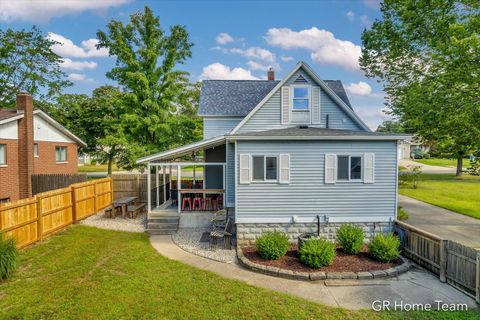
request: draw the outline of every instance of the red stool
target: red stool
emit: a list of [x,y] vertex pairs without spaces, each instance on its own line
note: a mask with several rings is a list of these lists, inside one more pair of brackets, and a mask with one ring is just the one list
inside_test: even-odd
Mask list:
[[208,209],[209,210],[213,209],[212,202],[212,197],[205,197],[203,204],[203,210],[206,211]]
[[221,195],[217,196],[215,203],[216,201],[216,210],[221,210],[223,207],[223,197],[224,196]]
[[186,205],[188,204],[188,208],[187,210],[191,210],[192,208],[192,201],[190,197],[183,197],[182,202],[182,211],[185,211],[186,209]]
[[202,198],[201,198],[198,196],[196,196],[193,200],[193,210],[197,209],[200,210],[201,210],[202,206]]

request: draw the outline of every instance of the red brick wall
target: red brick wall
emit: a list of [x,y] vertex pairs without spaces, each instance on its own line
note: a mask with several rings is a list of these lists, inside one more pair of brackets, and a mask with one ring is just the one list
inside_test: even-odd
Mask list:
[[16,103],[18,108],[16,109],[24,111],[24,117],[18,120],[18,159],[19,181],[19,188],[20,198],[32,197],[32,185],[31,176],[33,172],[33,139],[34,135],[33,128],[33,98],[29,95],[25,93],[18,93]]
[[18,158],[18,140],[10,139],[0,139],[0,144],[6,144],[7,152],[7,166],[5,167],[0,166],[0,199],[9,198],[11,201],[19,199],[19,178],[18,167],[19,163]]
[[[33,174],[43,174],[66,173],[77,173],[77,145],[73,143],[54,142],[38,141],[33,142],[38,144],[38,157],[34,157],[34,167]],[[56,146],[67,146],[67,159],[66,163],[56,163],[55,150]]]

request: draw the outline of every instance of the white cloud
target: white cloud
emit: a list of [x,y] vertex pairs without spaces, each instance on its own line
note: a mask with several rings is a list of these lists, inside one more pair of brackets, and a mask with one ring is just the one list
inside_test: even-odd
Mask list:
[[290,56],[281,56],[280,59],[285,62],[288,62],[293,60],[294,58]]
[[226,44],[234,41],[233,37],[232,37],[227,33],[219,33],[216,38],[216,42],[221,45],[225,45]]
[[363,4],[367,7],[373,9],[379,10],[380,9],[382,0],[363,0]]
[[61,35],[50,32],[47,36],[48,39],[59,42],[59,44],[52,45],[52,50],[59,55],[63,57],[74,57],[78,58],[99,57],[105,57],[109,55],[108,49],[104,48],[97,50],[95,46],[99,40],[97,39],[90,39],[82,41],[80,46],[75,45],[72,40],[68,39]]
[[251,70],[268,71],[270,67],[269,65],[265,65],[258,63],[254,61],[248,61],[247,64]]
[[0,21],[11,22],[17,20],[40,22],[46,22],[53,17],[58,17],[72,14],[76,14],[89,10],[97,12],[108,9],[110,7],[114,7],[122,5],[131,1],[131,0],[62,0],[53,1],[25,0],[17,0],[13,1],[3,0],[0,3]]
[[355,13],[354,12],[350,10],[350,11],[347,12],[346,15],[348,19],[348,20],[353,21],[354,21],[355,17]]
[[361,54],[361,47],[349,41],[337,39],[332,33],[323,29],[313,28],[299,31],[294,31],[288,28],[272,28],[268,30],[265,38],[268,44],[286,49],[305,49],[311,51],[311,58],[314,62],[322,64],[338,65],[348,70],[356,71],[360,70],[359,62],[358,60]]
[[203,68],[202,73],[199,78],[201,80],[213,79],[218,80],[257,80],[260,79],[252,75],[250,70],[248,70],[239,67],[231,69],[231,68],[222,64],[217,62],[209,65]]
[[367,125],[371,129],[375,131],[379,124],[380,124],[384,121],[389,119],[390,117],[385,113],[386,109],[385,107],[375,106],[363,106],[359,107],[354,107],[355,111],[359,116]]
[[372,24],[372,22],[369,18],[369,17],[365,15],[361,15],[363,16],[360,16],[360,20],[363,25],[368,28],[370,28]]
[[350,85],[346,86],[347,91],[351,94],[353,95],[364,96],[368,96],[372,93],[372,89],[370,85],[365,82],[361,81],[357,83],[350,83]]
[[231,54],[232,53],[239,54],[245,57],[252,59],[258,59],[267,62],[273,63],[275,60],[275,55],[270,51],[266,49],[258,47],[251,47],[246,49],[234,48],[230,49]]
[[88,78],[85,74],[73,73],[72,73],[68,75],[68,80],[69,80],[73,82],[79,82],[83,81],[88,82],[92,82],[93,80],[92,78]]
[[62,63],[60,63],[60,66],[65,69],[67,69],[79,71],[86,69],[94,69],[97,67],[97,63],[92,61],[74,61],[68,58],[64,58]]

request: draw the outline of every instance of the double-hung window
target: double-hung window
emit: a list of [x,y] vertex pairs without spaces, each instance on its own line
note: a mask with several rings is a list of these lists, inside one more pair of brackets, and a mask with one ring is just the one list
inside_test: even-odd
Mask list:
[[63,146],[56,146],[55,150],[56,162],[66,162],[67,160],[67,147]]
[[277,181],[278,177],[278,156],[253,155],[252,158],[252,165],[253,169],[252,178],[253,181]]
[[362,156],[337,155],[337,181],[353,181],[358,180],[359,182],[362,178]]
[[292,103],[292,111],[309,111],[310,106],[310,102],[309,87],[307,86],[295,86],[294,88],[293,86]]
[[6,165],[7,163],[7,149],[5,144],[0,144],[0,165]]

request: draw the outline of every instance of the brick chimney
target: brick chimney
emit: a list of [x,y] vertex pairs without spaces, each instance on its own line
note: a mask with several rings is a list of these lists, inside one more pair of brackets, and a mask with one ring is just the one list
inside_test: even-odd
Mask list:
[[275,80],[275,73],[272,67],[270,67],[268,71],[267,76],[268,80],[271,81]]
[[20,198],[32,197],[32,185],[31,178],[34,168],[33,141],[34,137],[33,112],[33,99],[29,94],[22,92],[17,95],[16,105],[17,103],[17,110],[24,113],[24,117],[18,121],[18,150],[19,172],[19,193]]

